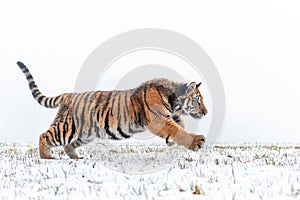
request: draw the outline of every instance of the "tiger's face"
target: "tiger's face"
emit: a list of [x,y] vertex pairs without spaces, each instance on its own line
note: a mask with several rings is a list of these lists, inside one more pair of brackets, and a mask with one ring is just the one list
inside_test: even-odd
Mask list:
[[208,113],[207,109],[203,101],[203,97],[200,92],[199,87],[201,85],[201,81],[199,84],[196,84],[195,82],[191,82],[187,87],[185,94],[179,98],[181,101],[182,105],[181,106],[183,115],[184,114],[189,115],[194,118],[200,119]]

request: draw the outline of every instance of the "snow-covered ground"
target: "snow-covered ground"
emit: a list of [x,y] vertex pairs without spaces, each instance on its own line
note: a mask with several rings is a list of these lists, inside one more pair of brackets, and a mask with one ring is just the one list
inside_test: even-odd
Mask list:
[[192,152],[176,146],[168,147],[161,145],[148,145],[116,144],[110,143],[106,145],[102,143],[96,142],[80,149],[80,153],[86,157],[81,160],[71,160],[63,153],[61,148],[54,149],[54,155],[59,159],[55,160],[39,160],[37,144],[10,144],[4,143],[0,144],[0,193],[1,199],[126,199],[253,199],[300,199],[300,149],[298,145],[255,145],[251,144],[235,145],[218,145],[213,148],[207,147],[198,152]]

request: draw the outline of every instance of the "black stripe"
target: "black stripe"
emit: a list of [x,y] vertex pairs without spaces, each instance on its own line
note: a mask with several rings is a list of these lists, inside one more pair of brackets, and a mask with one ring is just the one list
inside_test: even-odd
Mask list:
[[138,133],[143,131],[137,130],[133,130],[131,126],[131,124],[129,124],[128,128],[128,132],[131,133]]
[[54,98],[52,97],[53,98],[48,98],[50,99],[49,103],[49,107],[53,107],[52,103]]
[[42,100],[46,97],[44,96],[40,96],[37,100],[40,105],[42,101]]
[[71,143],[72,147],[75,148],[76,148],[80,146],[79,139]]
[[22,69],[23,73],[28,73],[30,71],[26,68],[24,67],[20,68]]
[[176,110],[173,111],[176,112],[182,109],[182,106],[178,104],[179,105],[175,105]]
[[57,137],[56,137],[58,142],[59,142],[60,145],[62,145],[60,134],[60,126],[59,128],[60,123],[58,123],[57,126],[57,132],[56,133]]
[[56,125],[53,130],[54,131],[53,134],[54,134],[53,138],[55,142],[55,145],[57,141],[58,142],[57,134],[57,130],[55,129],[57,129],[57,125]]
[[59,96],[52,98],[53,100],[52,104],[53,102],[53,107],[56,106],[56,101],[62,96]]
[[157,115],[157,113],[152,110],[148,104],[146,100],[146,92],[147,88],[144,88],[144,99],[143,99],[145,104],[148,109],[152,114]]
[[[120,127],[121,125],[121,116],[120,111],[121,113],[120,107],[120,103],[121,95],[123,94],[119,94],[118,99],[118,114],[117,118],[118,122],[118,126],[117,130],[120,134],[121,136],[125,138],[129,138],[131,136],[129,136],[122,131]],[[125,112],[123,109],[123,115],[124,117],[124,112]],[[126,122],[125,120],[124,118],[124,122]]]
[[100,133],[98,125],[96,125],[95,128],[96,137],[99,138],[100,138]]
[[71,146],[74,148],[77,148],[76,141],[72,143],[71,142]]
[[72,144],[73,147],[76,148],[82,145],[83,143],[81,139],[80,138],[78,139],[74,142]]
[[102,109],[98,108],[97,113],[97,124],[100,120],[100,110]]
[[121,136],[125,138],[129,138],[130,136],[126,134],[122,131],[120,127],[117,128],[117,129]]
[[95,122],[97,126],[97,123],[99,123],[100,117],[100,113],[101,109],[99,105],[100,105],[102,97],[102,93],[101,92],[98,98],[95,102],[95,108],[96,122]]
[[161,99],[162,104],[163,104],[168,111],[172,113],[172,110],[170,109],[170,105],[169,105],[164,101],[162,96],[160,92],[159,95]]
[[128,128],[128,132],[130,133],[134,133],[134,131],[131,126],[131,123],[129,123]]
[[69,136],[68,140],[68,144],[71,142],[76,132],[76,129],[73,117],[72,116],[72,120],[71,124],[72,122],[71,133]]
[[73,147],[76,148],[82,146],[84,143],[80,138],[78,139],[74,142],[72,144]]
[[116,94],[117,96],[116,92],[114,92],[114,96],[112,98],[111,110],[109,111],[111,111],[110,114],[113,115],[114,103],[116,99]]
[[90,124],[88,132],[88,137],[90,137],[92,135],[94,127],[95,127],[93,121],[94,121],[93,118],[95,115],[95,105],[93,108],[93,104],[96,100],[96,96],[95,98],[96,95],[94,91],[92,94],[93,95],[90,99],[89,104],[90,102],[89,108],[88,106],[89,120]]
[[172,113],[172,110],[171,110],[169,105],[165,102],[164,102],[162,98],[161,101],[162,103],[169,112]]
[[[50,134],[54,142],[54,137],[51,131],[49,130],[47,130],[47,133],[51,133]],[[49,140],[48,141],[52,146],[56,146],[55,142],[53,145],[53,143],[48,137]]]
[[31,74],[28,74],[26,77],[26,78],[28,81],[33,80],[33,78]]
[[155,114],[156,116],[158,114],[165,117],[169,117],[169,115],[166,115],[162,113],[158,110],[157,109],[157,113],[150,108],[146,100],[146,87],[144,90],[144,102],[147,107],[151,113]]
[[170,133],[166,138],[166,144],[172,143],[169,141]]
[[131,97],[133,96],[130,97],[130,102],[132,106],[134,113],[134,119],[138,118],[136,116],[136,114],[135,107],[133,101]]
[[95,123],[98,123],[100,119],[100,112],[101,108],[99,108],[99,104],[101,103],[103,93],[100,93],[100,94],[97,100],[96,101],[95,106],[95,110],[98,109],[97,112],[97,122]]
[[106,132],[110,137],[111,135],[111,139],[119,140],[117,139],[119,138],[115,138],[117,137],[109,130],[109,111],[111,110],[108,110],[108,111],[105,118],[105,127],[104,127],[106,131]]
[[78,108],[82,99],[85,97],[85,93],[81,93],[83,94],[79,94],[78,96],[75,96],[74,101],[72,104],[74,105],[73,113],[73,117],[75,118],[77,125],[78,126],[80,126],[81,122],[78,120],[80,120],[78,115],[77,117],[77,115],[79,112]]
[[141,127],[142,126],[143,126],[142,118],[141,113],[138,113],[138,119],[137,117],[138,123]]
[[107,107],[109,103],[111,98],[112,92],[110,92],[107,96],[107,98],[105,103],[102,109],[101,116],[102,118],[104,114],[104,113],[108,108]]
[[88,105],[87,106],[88,102],[88,101],[91,95],[94,95],[90,93],[87,93],[85,97],[82,101],[84,102],[83,105],[84,105],[82,109],[82,112],[80,118],[80,128],[78,138],[81,138],[82,137],[84,125],[86,121],[85,118],[85,110],[88,108],[86,108]]
[[[101,112],[100,104],[102,100],[103,92],[99,92],[99,96],[98,97],[96,101],[95,99],[95,111],[94,115],[96,115],[96,120],[94,120],[94,127],[95,133],[97,138],[100,138],[99,128],[100,126],[100,122],[99,124],[100,118],[100,110]],[[96,112],[97,109],[97,114]]]
[[125,92],[124,99],[124,106],[123,104],[124,108],[123,115],[125,123],[126,123],[127,119],[128,111],[127,98],[128,92]]
[[21,69],[23,73],[25,73],[29,72],[28,68],[22,63],[17,63],[20,68]]
[[35,90],[31,91],[34,98],[35,98],[40,94],[41,94],[39,90],[37,89],[33,89]]
[[64,122],[63,133],[63,145],[67,144],[66,143],[66,134],[68,131],[68,123],[66,122]]
[[118,112],[117,116],[118,114],[117,119],[120,124],[120,115],[121,117],[120,110],[120,100],[121,94],[118,94],[118,108],[117,112],[118,110],[117,114]]
[[171,107],[172,111],[173,113],[174,111],[174,109],[176,105],[177,100],[178,101],[176,96],[173,92],[172,95],[171,94],[168,98],[168,101]]
[[24,73],[29,72],[28,68],[21,62],[17,62],[17,64]]
[[91,97],[90,98],[89,102],[88,100],[89,106],[87,108],[87,112],[89,116],[89,122],[90,124],[87,131],[88,137],[90,137],[92,135],[94,127],[93,121],[93,117],[95,112],[95,108],[96,107],[92,108],[93,106],[93,102],[94,102],[96,98],[95,96],[96,96],[95,92],[93,92]]
[[33,81],[29,83],[29,86],[30,90],[35,89],[33,88],[37,88],[37,87],[34,81]]
[[48,102],[49,98],[47,97],[46,97],[44,105],[45,107],[49,107]]

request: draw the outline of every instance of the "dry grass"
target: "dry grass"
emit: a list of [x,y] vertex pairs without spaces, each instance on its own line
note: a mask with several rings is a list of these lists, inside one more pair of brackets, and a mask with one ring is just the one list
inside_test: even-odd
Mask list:
[[0,168],[0,190],[3,199],[49,199],[54,197],[69,198],[109,199],[113,198],[130,199],[145,199],[184,198],[221,199],[250,199],[257,198],[270,199],[277,198],[281,199],[300,198],[300,150],[298,145],[260,145],[256,144],[238,145],[217,145],[213,148],[207,147],[199,152],[192,152],[177,146],[169,147],[158,145],[111,144],[107,145],[95,143],[79,150],[86,158],[82,160],[70,160],[63,152],[61,147],[53,150],[59,160],[39,160],[37,145],[31,144],[0,144],[0,153],[1,157]]

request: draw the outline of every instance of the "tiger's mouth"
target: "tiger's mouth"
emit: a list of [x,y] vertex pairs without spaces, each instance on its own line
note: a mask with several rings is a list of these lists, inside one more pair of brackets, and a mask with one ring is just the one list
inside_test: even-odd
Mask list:
[[206,115],[202,113],[190,113],[190,114],[193,118],[200,119],[204,117]]

